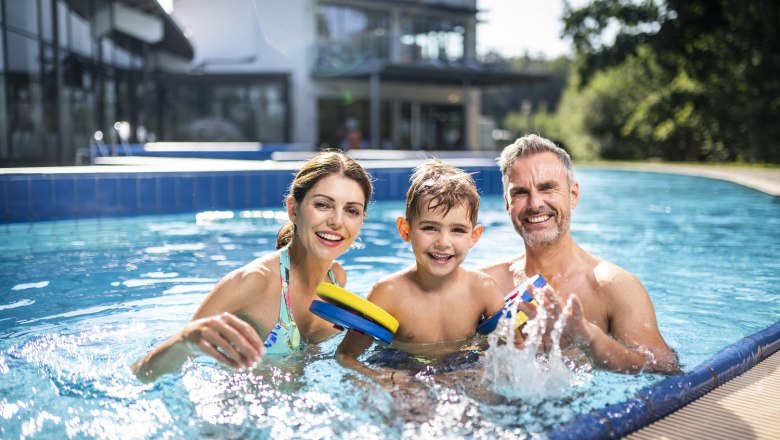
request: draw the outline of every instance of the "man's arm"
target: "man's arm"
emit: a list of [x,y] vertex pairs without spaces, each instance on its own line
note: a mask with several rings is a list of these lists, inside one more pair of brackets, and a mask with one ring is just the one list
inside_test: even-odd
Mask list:
[[[582,349],[596,366],[619,372],[633,373],[641,371],[663,373],[676,373],[680,371],[676,353],[670,349],[663,339],[658,328],[652,303],[647,292],[637,278],[614,265],[610,279],[600,287],[603,298],[608,302],[609,334],[594,324],[585,319],[582,303],[576,295],[572,295],[572,304],[567,316],[567,323],[564,333],[571,343]],[[556,310],[561,311],[564,305],[551,288],[546,288],[545,293],[546,302],[557,301]]]

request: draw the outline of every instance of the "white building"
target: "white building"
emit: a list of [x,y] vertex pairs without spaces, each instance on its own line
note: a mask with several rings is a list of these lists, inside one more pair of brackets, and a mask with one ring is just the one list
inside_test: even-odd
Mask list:
[[[493,148],[479,141],[480,86],[529,81],[539,76],[493,71],[478,63],[475,55],[477,14],[476,0],[219,0],[175,0],[171,14],[194,47],[194,58],[189,64],[161,60],[161,68],[173,73],[164,81],[166,90],[180,88],[166,104],[172,123],[161,126],[164,139],[181,138],[187,134],[169,132],[171,124],[180,128],[194,118],[223,119],[237,125],[245,140],[325,146],[447,150]],[[196,86],[203,92],[202,100],[192,97],[186,88]]]
[[543,79],[539,75],[495,70],[479,63],[475,55],[477,14],[476,0],[3,0],[0,15],[0,166],[73,164],[78,151],[101,142],[109,144],[141,144],[153,141],[240,141],[309,149],[321,147],[462,150],[494,147],[479,133],[491,130],[480,115],[480,89],[491,84],[523,83]]

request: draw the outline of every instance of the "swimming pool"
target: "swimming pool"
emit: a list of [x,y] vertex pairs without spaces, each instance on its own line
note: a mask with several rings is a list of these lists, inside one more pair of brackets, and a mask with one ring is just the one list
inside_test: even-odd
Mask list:
[[[285,362],[265,362],[255,373],[231,372],[202,359],[187,364],[180,375],[171,375],[149,386],[138,383],[127,366],[186,322],[219,276],[272,249],[282,212],[245,210],[126,218],[6,224],[0,232],[0,437],[60,438],[64,436],[142,438],[154,437],[285,438],[359,437],[364,438],[537,436],[605,406],[624,401],[662,377],[583,371],[565,392],[536,403],[506,400],[482,387],[479,368],[474,366],[439,375],[401,373],[402,385],[388,390],[340,367],[332,358],[338,337]],[[780,315],[780,263],[776,257],[780,242],[780,206],[772,197],[725,182],[680,176],[586,169],[578,172],[583,194],[572,222],[574,238],[587,250],[620,264],[641,278],[653,298],[661,331],[688,371],[739,339],[773,325]],[[403,204],[381,201],[372,206],[361,236],[366,248],[352,250],[341,258],[349,274],[349,289],[364,294],[375,280],[412,262],[411,251],[390,231]],[[479,217],[487,231],[466,262],[469,267],[518,252],[523,245],[508,223],[500,197],[487,196]]]

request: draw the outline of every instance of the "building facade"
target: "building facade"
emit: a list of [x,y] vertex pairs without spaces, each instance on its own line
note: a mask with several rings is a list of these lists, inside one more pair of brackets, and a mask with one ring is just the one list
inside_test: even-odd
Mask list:
[[476,0],[174,0],[159,3],[153,0],[0,0],[0,104],[0,164],[7,166],[75,163],[79,150],[97,143],[111,146],[159,141],[200,142],[261,142],[267,144],[294,144],[312,149],[324,147],[457,150],[492,148],[480,133],[480,87],[542,80],[539,76],[514,72],[494,71],[479,63],[475,54],[477,14]]

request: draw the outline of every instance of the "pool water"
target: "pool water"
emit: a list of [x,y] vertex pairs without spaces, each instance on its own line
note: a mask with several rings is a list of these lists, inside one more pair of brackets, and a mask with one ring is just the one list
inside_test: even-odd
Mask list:
[[[276,232],[286,217],[279,211],[250,211],[0,225],[0,438],[51,438],[76,437],[113,438],[291,438],[355,437],[364,438],[537,436],[582,414],[631,397],[635,391],[660,379],[657,375],[626,375],[581,369],[567,388],[538,401],[508,398],[485,387],[479,363],[439,374],[430,371],[384,370],[386,380],[376,383],[337,364],[332,358],[340,336],[282,361],[267,360],[253,372],[234,372],[202,357],[186,364],[180,374],[169,375],[148,386],[136,381],[128,365],[182,326],[220,276],[273,249]],[[688,371],[734,341],[774,324],[780,315],[780,206],[774,198],[727,182],[673,175],[585,169],[578,172],[582,198],[572,220],[573,235],[581,246],[628,269],[642,280],[653,300],[662,333]],[[374,203],[360,236],[365,248],[350,250],[341,260],[349,275],[348,288],[363,295],[378,278],[412,263],[411,249],[394,234],[395,218],[403,212],[402,202]],[[465,263],[471,267],[522,252],[522,242],[509,223],[500,197],[486,196],[479,216],[486,232]]]

